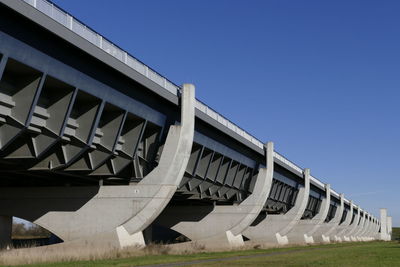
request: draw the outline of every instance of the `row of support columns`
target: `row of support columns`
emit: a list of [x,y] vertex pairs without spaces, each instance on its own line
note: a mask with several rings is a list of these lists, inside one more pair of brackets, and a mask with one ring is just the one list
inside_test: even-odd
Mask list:
[[[173,196],[184,174],[190,155],[194,133],[195,92],[193,85],[185,84],[182,91],[181,102],[181,123],[170,127],[164,148],[158,166],[137,184],[125,186],[101,186],[97,188],[32,188],[28,191],[24,188],[0,188],[0,209],[1,213],[0,222],[0,244],[4,245],[11,240],[11,216],[15,215],[29,220],[48,229],[68,243],[91,242],[98,244],[105,242],[115,247],[123,247],[133,245],[146,245],[142,232],[158,218]],[[366,241],[376,239],[391,240],[391,217],[387,217],[386,209],[382,209],[380,222],[371,215],[350,203],[350,210],[341,224],[344,207],[344,196],[340,194],[340,203],[333,218],[329,221],[325,222],[331,202],[331,191],[329,183],[325,185],[325,197],[322,201],[319,213],[309,220],[301,220],[306,207],[310,192],[310,169],[304,169],[303,174],[304,184],[299,190],[294,206],[284,214],[267,214],[259,219],[270,192],[274,171],[274,144],[270,142],[265,145],[265,167],[260,167],[253,193],[238,205],[226,206],[216,206],[203,219],[196,221],[181,221],[170,228],[183,234],[193,241],[215,247],[244,245],[244,236],[251,242],[278,245],[301,243],[356,241]],[[184,212],[197,213],[195,209],[173,210],[171,214],[161,215],[167,218]],[[352,219],[356,207],[357,215]],[[74,210],[70,205],[80,208]],[[24,202],[19,198],[24,195]]]

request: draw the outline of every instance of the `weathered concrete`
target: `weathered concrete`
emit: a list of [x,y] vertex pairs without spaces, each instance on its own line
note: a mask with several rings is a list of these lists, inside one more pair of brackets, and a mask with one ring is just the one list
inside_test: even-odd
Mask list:
[[[253,193],[238,205],[228,206],[214,206],[212,210],[204,217],[197,221],[193,218],[198,213],[193,211],[193,207],[185,206],[173,206],[163,212],[161,216],[157,219],[157,223],[166,226],[173,220],[181,218],[179,222],[169,226],[173,230],[183,234],[192,240],[209,247],[238,246],[244,245],[241,233],[256,219],[268,197],[272,182],[273,176],[274,162],[273,153],[274,155],[273,142],[268,142],[265,147],[266,161],[266,168],[260,168],[258,174]],[[199,206],[197,211],[202,208]]]
[[98,243],[108,243],[113,246],[144,245],[144,239],[141,232],[158,216],[173,196],[183,176],[190,155],[194,132],[194,124],[195,90],[193,85],[184,84],[181,100],[181,125],[174,125],[170,127],[161,157],[158,166],[137,184],[126,186],[74,187],[63,187],[51,188],[47,187],[23,188],[1,188],[0,212],[4,215],[14,215],[29,220],[51,231],[65,241],[72,241],[76,240],[91,241]]
[[12,224],[12,217],[10,216],[0,216],[0,249],[4,248],[11,244],[11,240]]
[[353,214],[353,201],[350,201],[350,209],[346,216],[345,220],[340,224],[338,225],[336,234],[334,238],[335,241],[338,242],[345,241],[349,241],[345,236],[345,234],[348,230],[350,226],[351,221]]
[[371,216],[371,220],[369,226],[369,227],[366,233],[364,233],[364,236],[366,240],[367,241],[372,239],[372,232],[375,226],[375,224],[373,220],[374,220],[374,218],[371,214],[370,218]]
[[344,207],[344,197],[342,193],[340,196],[340,204],[335,213],[335,216],[328,222],[324,222],[320,227],[314,234],[313,237],[315,242],[319,242],[319,243],[323,242],[328,243],[331,241],[330,239],[332,235],[332,241],[336,232],[336,228],[338,225],[342,216]]
[[393,217],[389,216],[387,218],[387,236],[388,234],[387,241],[393,240],[392,239],[392,218]]
[[366,235],[365,237],[366,232],[368,232],[370,225],[370,220],[369,220],[371,216],[369,215],[371,214],[367,213],[365,215],[365,220],[363,228],[361,231],[358,235],[358,240],[361,241],[365,241],[365,240]]
[[295,225],[287,235],[290,244],[297,243],[314,243],[313,235],[319,228],[324,222],[329,210],[330,204],[330,199],[331,193],[329,184],[325,184],[325,198],[322,200],[319,212],[312,219],[306,220],[299,220],[297,225]]
[[381,224],[380,235],[380,239],[386,241],[388,240],[388,233],[387,228],[388,224],[387,215],[387,209],[383,208],[382,208],[380,210],[380,218]]
[[354,219],[353,221],[354,222],[350,224],[348,229],[345,233],[345,241],[351,241],[351,237],[353,233],[357,230],[358,222],[359,224],[360,212],[360,208],[361,207],[357,206],[357,214]]
[[252,225],[246,229],[242,234],[253,241],[262,242],[268,244],[279,244],[281,245],[288,244],[289,241],[287,235],[298,222],[302,216],[306,207],[309,196],[310,184],[310,170],[306,168],[303,172],[304,178],[304,187],[299,188],[299,192],[297,197],[295,206],[290,209],[286,214],[278,215],[270,214],[266,218],[256,225]]
[[365,211],[364,211],[360,209],[359,212],[363,211],[363,214],[360,221],[355,230],[351,236],[350,239],[353,241],[358,241],[358,238],[356,238],[360,235],[359,234],[363,229],[365,221],[366,215]]

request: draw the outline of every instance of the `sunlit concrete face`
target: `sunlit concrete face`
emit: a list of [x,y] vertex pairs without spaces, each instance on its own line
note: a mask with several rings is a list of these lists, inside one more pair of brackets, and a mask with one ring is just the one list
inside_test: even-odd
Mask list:
[[65,23],[38,10],[44,0],[28,1],[0,0],[0,114],[0,246],[10,244],[11,216],[17,216],[41,225],[62,239],[67,244],[109,244],[115,247],[144,244],[155,241],[190,240],[210,246],[240,246],[247,242],[279,244],[381,239],[389,240],[391,232],[391,221],[386,212],[381,213],[381,220],[376,220],[367,212],[354,205],[327,185],[312,177],[310,169],[302,169],[275,151],[273,142],[262,143],[197,100],[193,84],[185,84],[178,88],[149,68],[122,51],[122,57],[115,46],[105,50],[108,41],[96,33],[101,42],[93,41],[86,35],[79,36],[72,17],[67,14]]

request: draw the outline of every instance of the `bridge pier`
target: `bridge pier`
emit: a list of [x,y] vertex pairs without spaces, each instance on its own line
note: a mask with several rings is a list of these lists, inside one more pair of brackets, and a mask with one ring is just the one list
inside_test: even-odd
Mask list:
[[337,209],[334,217],[328,222],[324,222],[313,235],[314,241],[319,243],[324,242],[322,243],[327,243],[331,242],[331,236],[333,242],[334,236],[336,233],[336,229],[340,222],[343,213],[344,207],[344,198],[343,194],[340,194],[340,205],[338,209]]
[[14,215],[31,221],[47,229],[65,241],[76,242],[90,242],[94,244],[107,244],[114,247],[123,247],[131,245],[145,245],[142,231],[153,222],[169,202],[176,190],[183,176],[190,155],[194,131],[195,90],[193,85],[184,84],[181,100],[181,124],[171,126],[157,167],[138,183],[125,186],[93,186],[71,187],[38,187],[26,188],[22,187],[6,188],[0,188],[0,211],[6,215],[12,216]]
[[[345,231],[344,236],[344,240],[349,242],[353,240],[351,238],[352,234],[356,231],[359,221],[360,217],[360,208],[361,207],[357,206],[357,215],[354,219],[353,221],[349,226],[347,230]],[[354,210],[353,208],[353,212],[354,214]]]
[[324,199],[322,200],[320,210],[317,215],[313,218],[309,220],[299,220],[299,221],[288,234],[288,239],[290,243],[314,243],[313,235],[323,223],[328,213],[330,205],[330,199],[331,193],[329,184],[325,184],[325,190],[326,194]]
[[296,201],[296,203],[286,214],[280,215],[275,215],[271,214],[266,216],[266,218],[257,224],[249,226],[242,234],[252,241],[258,242],[262,242],[268,244],[275,244],[283,245],[288,244],[289,241],[287,235],[292,229],[299,221],[303,214],[306,207],[309,196],[310,184],[310,170],[306,168],[303,172],[304,178],[304,187],[300,188]]
[[334,238],[335,241],[340,241],[338,242],[346,241],[350,241],[348,240],[347,240],[344,234],[349,229],[353,215],[353,201],[350,201],[350,209],[346,216],[345,220],[340,224],[339,224],[337,228],[337,232]]
[[12,216],[0,216],[0,249],[7,247],[9,244],[10,246],[12,242],[11,238],[12,230]]
[[355,230],[351,236],[350,239],[353,241],[358,241],[358,237],[360,232],[362,231],[365,221],[365,215],[366,217],[365,210],[363,214],[363,215],[360,221]]
[[[244,244],[242,233],[257,217],[261,211],[268,197],[273,179],[274,159],[273,157],[274,153],[273,143],[269,142],[265,146],[266,167],[259,170],[252,194],[239,204],[230,206],[223,206],[215,205],[210,212],[207,208],[197,207],[194,215],[193,207],[187,206],[172,206],[166,209],[157,220],[158,224],[165,226],[184,235],[197,243],[203,244],[209,247],[225,247],[223,246],[236,247]],[[194,219],[201,213],[200,208],[206,214],[200,219]]]

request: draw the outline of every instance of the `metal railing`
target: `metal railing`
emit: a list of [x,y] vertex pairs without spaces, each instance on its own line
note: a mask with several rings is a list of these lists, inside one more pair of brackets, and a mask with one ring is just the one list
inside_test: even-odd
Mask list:
[[[172,94],[177,95],[181,88],[143,63],[139,60],[113,43],[60,8],[47,0],[22,0],[83,38],[118,60],[162,87]],[[208,116],[250,142],[259,148],[263,149],[263,143],[259,140],[199,100],[196,100],[196,108]],[[301,173],[304,170],[277,152],[274,152],[274,157]],[[324,184],[312,176],[312,180],[319,185],[324,186]]]
[[[320,181],[316,178],[311,175],[310,176],[310,180],[314,182],[315,184],[321,186],[319,187],[325,188],[325,184]],[[332,189],[331,192],[333,191]]]

